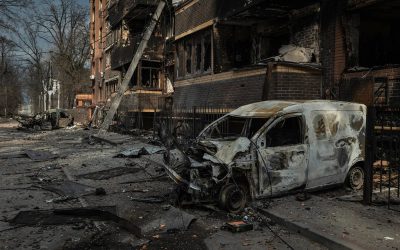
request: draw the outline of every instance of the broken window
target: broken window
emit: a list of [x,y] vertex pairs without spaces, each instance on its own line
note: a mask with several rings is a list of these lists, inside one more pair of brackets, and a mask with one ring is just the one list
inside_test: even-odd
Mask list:
[[212,31],[208,30],[185,38],[177,43],[176,50],[176,68],[175,70],[177,79],[178,78],[184,77],[189,75],[198,74],[208,73],[212,71],[212,37],[211,32]]
[[249,119],[238,117],[228,116],[223,119],[217,124],[211,128],[209,136],[212,138],[222,138],[239,137],[244,136],[245,132],[245,126],[248,120]]
[[249,138],[253,136],[261,129],[263,125],[265,125],[268,120],[267,118],[252,118],[249,130]]
[[141,72],[141,82],[143,87],[152,88],[159,88],[159,76],[160,68],[161,66],[159,62],[146,61],[142,61]]
[[191,41],[189,41],[185,43],[185,47],[186,61],[186,72],[187,74],[191,74],[192,72],[192,45]]
[[267,147],[276,147],[292,145],[300,144],[303,142],[302,137],[302,121],[301,117],[290,117],[285,119],[284,119],[279,122],[271,129],[270,129],[266,135],[266,143]]
[[366,67],[371,67],[379,65],[396,64],[400,64],[400,40],[400,34],[398,31],[398,24],[400,23],[399,12],[395,13],[395,11],[386,14],[382,9],[371,8],[363,11],[360,16],[359,53],[359,65]]
[[208,31],[204,37],[204,60],[203,58],[204,64],[204,69],[203,67],[204,72],[207,72],[211,70],[212,61],[211,63],[212,57],[211,59],[212,55],[211,37],[211,33],[209,32]]
[[246,137],[250,138],[255,135],[268,120],[267,118],[252,118],[244,117],[226,116],[213,126],[212,126],[204,133],[205,137],[218,138],[225,138],[225,139],[229,138]]
[[202,53],[202,45],[201,41],[196,41],[195,49],[196,53],[195,57],[196,57],[195,63],[196,61],[196,68],[195,66],[196,72],[196,73],[201,72]]

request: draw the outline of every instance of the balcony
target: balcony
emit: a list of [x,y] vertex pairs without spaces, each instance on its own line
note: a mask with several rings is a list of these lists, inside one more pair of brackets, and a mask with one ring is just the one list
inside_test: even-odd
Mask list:
[[130,63],[134,55],[136,48],[135,44],[130,44],[132,45],[124,46],[114,46],[111,53],[111,67],[113,70],[117,69],[126,64]]
[[111,26],[114,27],[124,19],[129,20],[135,19],[136,20],[144,20],[150,13],[154,11],[159,1],[160,0],[119,0],[117,1],[111,1],[109,9],[109,21]]
[[[140,35],[130,39],[130,44],[125,46],[114,44],[111,51],[111,68],[114,70],[126,64],[129,64],[133,58],[137,48],[142,38]],[[160,61],[163,59],[163,38],[159,36],[152,36],[149,41],[144,53],[143,52],[143,57],[149,60],[153,60]]]

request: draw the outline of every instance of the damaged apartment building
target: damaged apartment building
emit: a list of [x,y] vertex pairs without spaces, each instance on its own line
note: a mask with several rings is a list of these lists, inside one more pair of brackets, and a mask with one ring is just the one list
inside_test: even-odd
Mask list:
[[[95,104],[99,106],[108,106],[119,87],[134,56],[145,29],[151,19],[151,15],[156,9],[158,1],[140,0],[91,0],[91,17],[92,73],[91,77]],[[162,96],[168,95],[167,81],[172,86],[164,71],[164,54],[166,50],[166,37],[172,37],[171,15],[167,9],[163,14],[152,36],[133,76],[130,81],[129,90],[125,94],[119,109],[120,116],[128,120],[127,123],[143,123],[142,114],[153,113],[162,105]]]
[[[149,113],[160,110],[160,101],[172,95],[174,107],[205,107],[233,109],[249,103],[265,100],[275,100],[334,99],[360,102],[368,105],[398,103],[400,99],[399,74],[400,49],[398,45],[400,39],[396,24],[400,21],[400,0],[340,0],[336,1],[322,0],[237,0],[233,1],[219,0],[187,0],[169,2],[161,20],[131,81],[131,86],[119,110]],[[94,49],[92,68],[95,100],[96,104],[105,103],[121,82],[132,58],[143,30],[158,1],[115,1],[93,0],[92,5],[93,19],[92,41],[99,47]]]

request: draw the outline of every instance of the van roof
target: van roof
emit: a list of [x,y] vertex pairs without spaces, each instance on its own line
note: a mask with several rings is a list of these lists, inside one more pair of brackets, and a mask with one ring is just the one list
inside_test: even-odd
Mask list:
[[328,110],[360,110],[360,106],[365,106],[361,104],[347,102],[326,100],[304,100],[284,101],[274,100],[272,101],[264,101],[250,104],[242,106],[228,114],[228,115],[243,117],[252,117],[267,118],[271,117],[277,113],[285,110],[289,111],[289,109],[296,113],[305,109]]

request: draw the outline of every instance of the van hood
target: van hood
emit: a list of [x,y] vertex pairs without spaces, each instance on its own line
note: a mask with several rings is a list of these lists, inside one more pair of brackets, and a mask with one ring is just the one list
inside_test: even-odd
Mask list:
[[248,138],[244,137],[240,137],[234,140],[207,140],[199,141],[199,145],[205,148],[207,153],[205,153],[203,159],[208,160],[214,163],[220,164],[222,163],[228,165],[230,164],[238,153],[243,153],[248,151],[252,142]]

